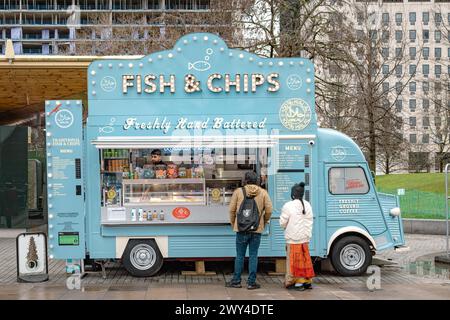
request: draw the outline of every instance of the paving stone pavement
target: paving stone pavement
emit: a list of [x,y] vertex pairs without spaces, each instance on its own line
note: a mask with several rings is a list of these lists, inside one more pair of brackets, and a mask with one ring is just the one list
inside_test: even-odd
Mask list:
[[[296,299],[296,293],[289,292],[283,288],[284,277],[267,275],[274,265],[261,263],[258,279],[263,288],[256,293],[247,290],[243,291],[223,287],[224,282],[231,279],[233,266],[232,261],[220,262],[206,262],[206,268],[217,273],[213,276],[182,276],[180,270],[193,269],[193,263],[183,262],[166,262],[158,275],[148,278],[137,278],[130,276],[118,262],[108,262],[106,270],[106,279],[102,278],[101,272],[89,272],[82,280],[83,290],[67,290],[66,286],[67,276],[64,271],[64,262],[52,259],[49,264],[49,282],[35,284],[20,284],[16,282],[16,260],[15,239],[0,239],[0,299],[25,299],[29,298],[60,299],[154,299],[231,299]],[[392,288],[391,294],[400,289],[403,296],[414,298],[429,286],[426,297],[438,299],[450,299],[450,278],[449,269],[439,269],[431,262],[435,254],[444,251],[446,238],[442,236],[414,235],[407,234],[406,239],[409,250],[400,252],[392,250],[382,252],[374,257],[393,263],[381,265],[381,286]],[[331,272],[320,272],[314,280],[316,290],[301,297],[316,299],[382,299],[387,297],[379,293],[368,294],[366,283],[369,276],[351,277],[343,277]],[[409,290],[415,294],[409,294]]]

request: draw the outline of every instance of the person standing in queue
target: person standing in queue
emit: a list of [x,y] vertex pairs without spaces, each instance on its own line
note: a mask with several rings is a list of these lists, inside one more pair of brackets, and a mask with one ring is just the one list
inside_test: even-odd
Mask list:
[[247,289],[251,290],[260,288],[260,285],[256,282],[256,278],[258,261],[258,251],[261,239],[261,235],[264,230],[265,226],[269,223],[272,212],[272,202],[266,190],[257,185],[257,176],[255,172],[247,172],[245,176],[245,186],[235,190],[231,198],[229,208],[230,218],[230,222],[236,234],[236,255],[234,267],[234,272],[232,280],[226,283],[225,287],[241,288],[241,274],[243,270],[245,254],[248,246],[249,250],[249,274],[247,282]]
[[301,182],[300,184],[295,184],[291,190],[291,197],[292,201],[287,202],[282,208],[280,219],[280,224],[284,231],[287,252],[286,265],[285,287],[288,289],[293,289],[302,291],[306,289],[312,289],[312,279],[315,275],[309,251],[309,243],[312,237],[313,217],[312,207],[309,202],[303,199],[305,183]]

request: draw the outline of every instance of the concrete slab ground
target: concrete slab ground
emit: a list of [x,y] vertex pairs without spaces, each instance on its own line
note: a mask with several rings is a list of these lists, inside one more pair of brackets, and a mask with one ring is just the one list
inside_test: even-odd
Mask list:
[[[445,236],[406,235],[407,246],[411,249],[398,252],[392,250],[380,253],[375,261],[380,267],[380,290],[369,291],[367,285],[369,275],[346,278],[331,272],[320,272],[314,280],[314,289],[301,292],[286,290],[283,286],[283,276],[271,276],[267,273],[273,270],[273,264],[261,263],[259,267],[258,280],[262,289],[254,290],[247,290],[244,283],[243,288],[224,288],[224,282],[231,279],[233,268],[233,262],[206,262],[206,268],[217,272],[215,276],[181,276],[181,271],[194,267],[185,262],[166,262],[159,274],[150,278],[133,278],[117,263],[108,263],[107,268],[107,278],[103,279],[100,272],[89,272],[87,276],[81,280],[80,290],[69,290],[66,285],[67,276],[64,272],[64,264],[60,261],[50,261],[49,266],[49,274],[50,278],[48,282],[32,284],[16,282],[15,239],[0,239],[0,300],[72,300],[76,299],[89,300],[145,300],[275,300],[314,300],[318,299],[329,300],[371,300],[386,299],[390,300],[429,299],[450,300],[450,270],[434,264],[434,255],[445,250]],[[247,275],[243,274],[244,281]]]

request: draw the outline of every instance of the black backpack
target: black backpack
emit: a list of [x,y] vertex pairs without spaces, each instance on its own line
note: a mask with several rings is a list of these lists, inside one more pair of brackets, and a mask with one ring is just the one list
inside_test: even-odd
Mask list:
[[242,188],[243,192],[244,198],[237,214],[237,224],[239,232],[253,232],[257,230],[259,226],[259,211],[256,203],[253,197],[247,197],[246,193],[245,188]]

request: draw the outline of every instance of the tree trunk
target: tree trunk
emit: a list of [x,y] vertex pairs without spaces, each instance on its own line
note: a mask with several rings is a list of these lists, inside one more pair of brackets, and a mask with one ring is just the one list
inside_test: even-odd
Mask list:
[[386,175],[390,174],[390,165],[389,156],[386,156],[386,165],[385,174],[388,174]]
[[369,167],[371,171],[376,172],[376,137],[375,126],[373,110],[370,106],[368,111],[369,123]]

